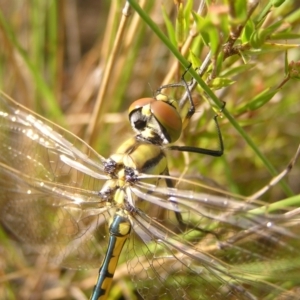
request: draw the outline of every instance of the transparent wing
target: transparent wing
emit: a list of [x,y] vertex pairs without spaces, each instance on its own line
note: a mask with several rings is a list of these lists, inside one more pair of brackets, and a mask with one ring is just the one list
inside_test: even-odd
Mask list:
[[[283,210],[271,211],[271,206],[258,202],[248,202],[244,199],[236,199],[229,195],[222,194],[214,195],[212,190],[208,193],[197,192],[197,182],[193,182],[186,190],[158,187],[140,181],[131,191],[144,201],[133,217],[134,228],[136,235],[131,238],[128,254],[128,267],[139,292],[146,299],[155,299],[163,294],[162,299],[297,299],[298,295],[288,288],[288,286],[299,286],[300,282],[297,275],[300,270],[300,239],[298,234],[300,227],[300,216],[297,208]],[[181,212],[183,224],[179,225],[174,212]],[[173,203],[174,209],[166,209],[165,203]],[[146,215],[145,208],[151,201],[151,208]],[[139,240],[143,241],[139,247]]]
[[[139,292],[146,299],[233,299],[268,299],[276,299],[283,295],[288,299],[297,299],[289,288],[289,283],[293,282],[292,286],[299,285],[300,245],[298,235],[299,229],[299,211],[293,209],[270,212],[265,204],[232,197],[221,191],[215,192],[207,187],[200,186],[200,182],[193,182],[161,176],[155,177],[161,184],[158,186],[146,183],[150,175],[140,174],[137,181],[127,191],[127,197],[130,203],[136,203],[132,209],[124,207],[131,219],[133,231],[124,254],[127,258],[128,269]],[[78,268],[84,263],[98,268],[107,248],[107,236],[106,223],[113,214],[115,209],[99,196],[102,185],[109,177],[103,173],[104,159],[77,137],[26,109],[2,94],[0,101],[0,221],[34,251],[39,253],[43,252],[53,258],[57,263]],[[162,184],[165,179],[171,180],[177,188],[168,188]]]
[[[103,172],[103,158],[77,137],[28,110],[4,95],[0,96],[0,212],[1,222],[20,239],[27,244],[38,253],[44,252],[59,262],[64,260],[65,266],[70,264],[66,261],[72,252],[75,258],[70,265],[74,267],[78,267],[78,258],[86,261],[87,253],[91,257],[98,256],[97,260],[99,265],[99,250],[101,256],[105,253],[107,245],[105,240],[106,232],[105,224],[109,216],[109,208],[98,194],[107,177]],[[65,246],[68,246],[68,250],[63,250]]]
[[[81,187],[86,179],[78,176],[81,171],[98,179],[104,179],[108,178],[103,174],[103,163],[105,159],[97,153],[83,141],[76,136],[22,106],[1,92],[0,91],[1,143],[1,162],[31,175],[32,177],[58,182],[77,187]],[[67,165],[73,161],[75,165]],[[94,182],[90,182],[91,188],[93,183]]]

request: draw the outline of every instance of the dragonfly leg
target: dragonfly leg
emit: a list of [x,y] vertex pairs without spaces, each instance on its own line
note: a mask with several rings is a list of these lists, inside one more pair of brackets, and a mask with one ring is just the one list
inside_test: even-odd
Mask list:
[[[168,149],[173,150],[184,152],[190,152],[208,155],[216,157],[222,156],[224,151],[224,147],[223,140],[220,128],[218,121],[219,113],[214,116],[214,120],[216,127],[219,143],[219,149],[215,150],[203,148],[192,146],[181,146],[173,145],[168,147]],[[185,80],[185,76],[191,67],[191,64],[185,71],[182,75],[181,82],[164,85],[157,89],[156,95],[162,94],[162,90],[168,88],[179,87],[183,87],[185,88],[190,106],[187,113],[183,118],[182,123],[186,123],[193,115],[195,112],[195,105],[192,98],[191,92],[189,86],[190,84]],[[223,104],[220,110],[221,114],[224,109],[226,104],[223,100]]]
[[[216,126],[218,138],[219,140],[219,148],[218,150],[202,148],[198,147],[190,146],[181,146],[173,145],[169,147],[168,148],[168,149],[173,150],[175,150],[183,152],[189,152],[203,154],[212,156],[217,157],[222,156],[224,152],[224,145],[222,136],[220,128],[218,121],[219,114],[214,115],[214,121]],[[221,113],[224,108],[226,103],[224,101],[223,103],[223,107],[221,109]]]
[[[181,213],[177,211],[175,211],[175,216],[178,223],[182,230],[186,231],[187,230],[196,230],[202,233],[207,234],[211,234],[215,236],[217,240],[218,239],[219,239],[217,234],[215,232],[201,228],[202,227],[195,227],[195,225],[190,224],[184,221]],[[172,180],[167,178],[166,181],[167,186],[170,188],[174,188],[174,186]],[[173,200],[171,200],[175,207],[177,207],[177,202]],[[165,175],[169,175],[168,170]]]

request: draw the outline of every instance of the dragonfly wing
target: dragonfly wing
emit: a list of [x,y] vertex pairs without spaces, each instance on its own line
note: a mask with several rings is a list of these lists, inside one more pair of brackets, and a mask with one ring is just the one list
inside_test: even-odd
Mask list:
[[[152,241],[145,243],[140,241],[138,242],[138,238],[131,237],[129,248],[128,268],[139,293],[146,299],[157,299],[159,296],[162,299],[230,299],[230,297],[237,297],[234,299],[256,299],[252,294],[242,287],[237,276],[234,276],[233,269],[228,267],[217,259],[208,254],[204,254],[194,247],[181,242],[178,236],[168,237],[165,230],[162,231],[153,225],[149,226],[148,219],[146,224],[144,219],[137,217],[139,229],[143,226],[147,226],[147,232]],[[137,243],[143,244],[137,247]]]
[[20,240],[28,247],[26,251],[28,255],[45,253],[55,263],[70,267],[76,268],[81,267],[77,264],[86,265],[99,266],[99,262],[105,253],[107,246],[107,230],[106,225],[113,212],[97,194],[88,190],[80,189],[62,185],[54,185],[50,182],[43,181],[19,174],[13,173],[10,169],[6,169],[2,166],[0,169],[0,187],[3,193],[0,196],[0,218],[3,225],[7,228]]
[[[76,136],[64,129],[45,119],[17,103],[4,94],[0,93],[0,143],[1,162],[7,165],[33,177],[80,187],[83,179],[78,178],[78,171],[84,163],[86,174],[98,174],[99,178],[105,179],[107,178],[103,171],[103,164],[105,159],[97,153],[83,141]],[[72,161],[77,163],[69,165]]]
[[[155,299],[152,294],[165,295],[163,299],[269,299],[277,299],[284,295],[290,299],[298,299],[291,291],[286,291],[285,287],[289,280],[300,283],[297,275],[300,269],[300,239],[298,234],[299,230],[299,212],[291,210],[286,213],[278,213],[270,214],[266,212],[258,214],[254,209],[266,207],[260,202],[247,203],[243,200],[235,199],[227,195],[215,195],[188,190],[159,187],[140,182],[131,191],[140,198],[137,202],[137,210],[133,217],[134,229],[138,238],[131,240],[130,251],[131,256],[128,267],[141,294],[148,299]],[[176,215],[179,211],[182,223],[180,225]],[[147,203],[149,197],[151,205]],[[282,276],[283,271],[287,277]]]
[[[99,194],[100,189],[107,178],[103,171],[103,165],[104,159],[77,137],[28,110],[4,95],[0,95],[0,214],[1,221],[17,238],[21,240],[37,253],[47,253],[55,262],[74,267],[78,267],[78,261],[89,261],[86,257],[97,257],[97,267],[106,250],[106,223],[113,212]],[[65,263],[72,254],[75,258],[73,263]]]

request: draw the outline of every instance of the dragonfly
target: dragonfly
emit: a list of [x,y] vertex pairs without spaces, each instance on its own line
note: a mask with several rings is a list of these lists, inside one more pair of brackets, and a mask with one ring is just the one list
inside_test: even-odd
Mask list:
[[[90,263],[95,268],[95,262],[101,264],[98,277],[90,299],[107,299],[120,256],[124,255],[129,273],[137,292],[145,299],[284,299],[295,299],[299,298],[288,287],[291,280],[299,282],[298,276],[300,264],[299,215],[297,208],[271,210],[269,205],[259,201],[245,199],[205,185],[198,180],[174,177],[169,174],[166,150],[187,151],[218,156],[222,155],[223,143],[217,120],[218,114],[214,118],[220,143],[220,150],[171,145],[180,137],[184,121],[177,102],[161,92],[165,88],[182,86],[189,90],[184,78],[180,83],[161,87],[153,98],[143,98],[133,102],[129,109],[130,123],[136,134],[124,143],[108,158],[104,158],[77,136],[26,108],[1,92],[0,106],[0,219],[3,226],[13,234],[32,251],[43,255],[63,266],[81,268]],[[184,119],[189,119],[196,111],[189,91],[188,102],[190,107]]]

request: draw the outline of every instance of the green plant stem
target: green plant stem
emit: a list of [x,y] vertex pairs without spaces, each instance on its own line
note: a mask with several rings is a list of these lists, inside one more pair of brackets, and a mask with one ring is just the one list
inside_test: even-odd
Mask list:
[[[168,38],[159,28],[152,20],[141,8],[134,0],[128,0],[128,1],[132,7],[152,30],[161,40],[173,54],[178,60],[186,70],[190,66],[190,62],[184,58],[181,54]],[[230,113],[224,107],[223,113],[232,125],[238,132],[252,149],[256,155],[260,158],[272,176],[276,176],[278,173],[269,160],[263,155],[255,144]],[[223,104],[210,89],[203,80],[197,73],[194,69],[190,68],[189,72],[201,87],[207,94],[217,106],[221,108]],[[288,196],[292,196],[293,193],[285,181],[281,181],[281,185],[283,190]]]

